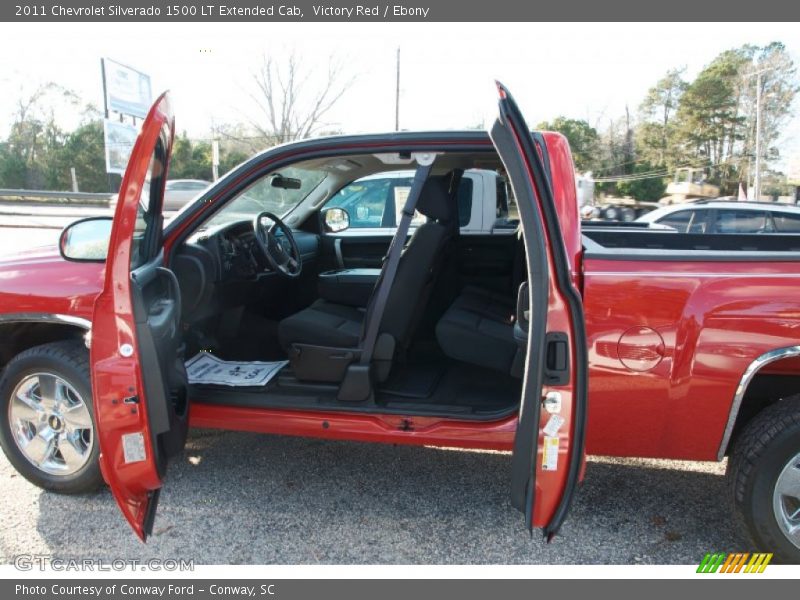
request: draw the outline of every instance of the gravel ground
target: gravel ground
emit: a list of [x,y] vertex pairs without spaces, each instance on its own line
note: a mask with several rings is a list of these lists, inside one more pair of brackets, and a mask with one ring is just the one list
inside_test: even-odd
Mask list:
[[150,541],[142,546],[122,519],[107,489],[92,495],[72,497],[43,492],[18,475],[0,453],[0,562],[9,562],[19,553],[49,554],[59,558],[193,558],[197,564],[389,563],[482,564],[545,563],[618,563],[696,564],[707,551],[731,551],[748,547],[732,528],[722,464],[653,460],[590,458],[585,482],[560,537],[547,546],[536,533],[531,539],[508,501],[510,458],[508,454],[338,442],[227,432],[196,431],[191,434],[185,455],[171,467]]

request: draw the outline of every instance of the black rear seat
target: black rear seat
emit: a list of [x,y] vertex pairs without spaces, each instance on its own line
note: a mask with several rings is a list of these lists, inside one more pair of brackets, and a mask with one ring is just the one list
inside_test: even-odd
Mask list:
[[473,286],[467,286],[438,322],[436,328],[437,341],[446,355],[451,358],[504,372],[510,374],[519,348],[513,333],[515,317],[515,302],[503,295]]
[[[468,284],[438,322],[436,328],[437,341],[446,355],[451,358],[521,377],[524,364],[525,349],[514,336],[514,326],[516,318],[516,298]],[[527,277],[527,265],[523,238],[518,230],[512,268],[513,272],[511,286],[515,294]]]

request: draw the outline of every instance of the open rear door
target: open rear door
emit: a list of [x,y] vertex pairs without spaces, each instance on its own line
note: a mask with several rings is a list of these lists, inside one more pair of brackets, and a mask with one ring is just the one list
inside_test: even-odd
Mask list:
[[101,453],[100,464],[104,477],[125,517],[142,541],[150,534],[168,457],[181,450],[185,442],[188,418],[186,379],[180,333],[180,294],[176,276],[162,264],[162,204],[175,123],[165,94],[158,99],[149,112],[133,150],[121,186],[107,257],[104,288],[95,303],[92,326],[91,361],[93,397]]
[[512,461],[511,504],[523,512],[528,528],[541,527],[547,540],[557,533],[566,516],[580,478],[584,460],[584,445],[587,408],[587,347],[581,297],[574,281],[559,223],[548,171],[545,167],[546,149],[530,132],[514,100],[500,83],[499,117],[489,132],[509,175],[518,205],[526,247],[528,266],[528,284],[520,290],[518,324],[527,329],[528,345],[525,376]]

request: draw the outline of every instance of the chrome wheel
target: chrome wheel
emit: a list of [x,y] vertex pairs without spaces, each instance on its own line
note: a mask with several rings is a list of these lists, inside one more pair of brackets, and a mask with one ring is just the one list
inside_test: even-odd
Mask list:
[[71,475],[85,466],[90,458],[94,441],[92,418],[85,401],[71,384],[57,375],[50,373],[36,373],[23,378],[13,391],[9,404],[9,420],[14,441],[25,458],[40,470],[52,475]]
[[790,459],[777,478],[773,498],[773,508],[776,520],[781,530],[791,543],[800,549],[800,453]]

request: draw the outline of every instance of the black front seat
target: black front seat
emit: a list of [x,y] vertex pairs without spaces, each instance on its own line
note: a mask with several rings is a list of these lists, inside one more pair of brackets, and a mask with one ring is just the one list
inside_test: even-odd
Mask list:
[[[451,183],[456,183],[459,178],[450,175],[431,177],[425,182],[416,209],[430,220],[416,228],[401,255],[394,281],[391,287],[379,330],[382,348],[391,348],[390,355],[394,353],[394,348],[407,346],[419,317],[427,302],[432,284],[441,265],[444,248],[454,231],[452,221],[454,213]],[[365,318],[375,297],[374,291],[366,310],[319,300],[307,308],[281,321],[278,327],[279,341],[289,355],[298,378],[320,381],[340,381],[346,366],[354,359],[354,354],[338,350],[358,349],[363,335]],[[387,376],[391,361],[391,355],[376,375],[380,381]],[[330,361],[341,355],[341,370]],[[386,361],[376,350],[375,359]],[[382,276],[375,288],[382,284]],[[314,363],[315,356],[318,367]]]

